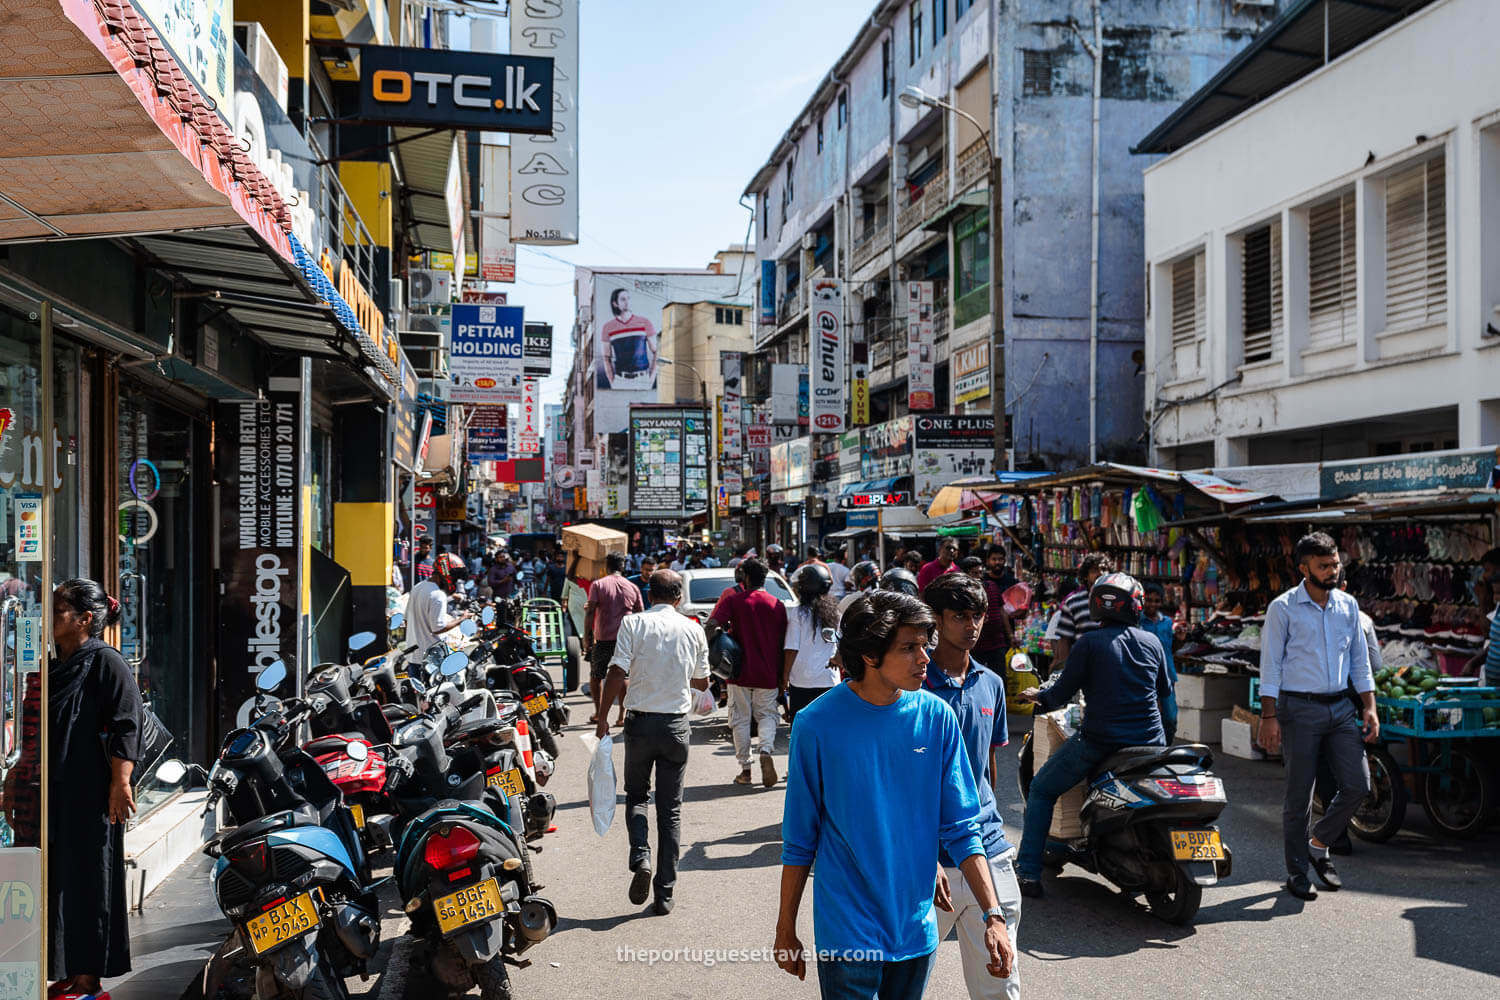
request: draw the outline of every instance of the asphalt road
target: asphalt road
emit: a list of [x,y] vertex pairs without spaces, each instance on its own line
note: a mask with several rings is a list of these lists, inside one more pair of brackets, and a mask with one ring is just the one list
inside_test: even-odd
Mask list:
[[[1387,845],[1356,844],[1356,856],[1339,860],[1347,888],[1304,904],[1280,890],[1280,765],[1222,757],[1216,765],[1232,800],[1220,823],[1235,854],[1235,872],[1225,883],[1205,891],[1202,910],[1189,929],[1166,925],[1095,877],[1072,868],[1047,881],[1047,898],[1026,902],[1019,936],[1020,972],[1025,992],[1031,996],[1217,998],[1236,993],[1262,998],[1372,994],[1442,998],[1492,996],[1500,989],[1500,945],[1493,928],[1500,877],[1500,827],[1465,845],[1435,840],[1419,806],[1409,808],[1407,828]],[[737,771],[722,714],[695,723],[683,814],[683,848],[675,910],[663,918],[628,902],[623,799],[607,837],[593,833],[586,800],[586,756],[575,725],[567,735],[550,788],[558,799],[558,832],[548,836],[534,864],[561,916],[556,932],[528,954],[532,965],[512,973],[517,1000],[543,997],[748,998],[818,996],[814,970],[799,984],[766,958],[745,960],[724,952],[770,951],[777,906],[783,788],[741,787],[729,783]],[[928,997],[965,995],[956,942],[943,942]],[[1014,742],[1002,760],[998,791],[1006,826],[1018,834],[1022,815],[1014,781]],[[805,944],[812,946],[811,891],[799,926]],[[586,719],[589,709],[577,698],[573,718]],[[651,952],[672,956],[648,962]]]

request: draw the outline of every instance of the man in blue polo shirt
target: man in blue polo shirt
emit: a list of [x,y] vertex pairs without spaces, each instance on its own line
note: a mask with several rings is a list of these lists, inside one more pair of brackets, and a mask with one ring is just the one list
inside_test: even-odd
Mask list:
[[[1484,685],[1489,686],[1500,686],[1500,606],[1487,609],[1480,609],[1490,615],[1489,637],[1482,675]],[[1481,565],[1484,580],[1490,583],[1492,596],[1500,592],[1500,548],[1493,548],[1484,554]]]
[[[988,601],[984,584],[964,574],[946,574],[929,584],[922,597],[935,616],[937,640],[924,684],[925,689],[945,701],[956,714],[969,764],[976,780],[980,803],[980,828],[991,876],[1012,943],[1016,942],[1021,911],[1021,895],[1013,867],[1014,849],[1006,838],[993,791],[996,750],[1008,742],[1005,687],[1000,677],[970,656],[984,627]],[[971,998],[1020,1000],[1019,971],[1002,980],[987,974],[987,960],[979,904],[962,880],[955,860],[940,846],[936,895],[939,939],[957,927],[965,981]]]

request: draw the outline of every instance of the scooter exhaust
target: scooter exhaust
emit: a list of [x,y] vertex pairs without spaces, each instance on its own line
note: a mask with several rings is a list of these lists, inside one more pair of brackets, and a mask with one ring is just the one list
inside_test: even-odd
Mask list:
[[532,944],[538,943],[546,939],[556,924],[556,913],[550,901],[538,896],[530,896],[523,900],[520,907],[518,924],[521,935]]

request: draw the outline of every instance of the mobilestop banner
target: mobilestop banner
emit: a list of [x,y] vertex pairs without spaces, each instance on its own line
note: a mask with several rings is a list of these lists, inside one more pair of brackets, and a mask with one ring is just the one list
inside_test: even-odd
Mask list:
[[240,726],[255,695],[254,680],[260,671],[281,659],[291,672],[306,665],[298,664],[303,440],[303,401],[299,378],[273,378],[263,400],[223,403],[216,410],[215,431],[220,487],[220,537],[223,592],[221,597],[218,658],[219,708],[221,733]]

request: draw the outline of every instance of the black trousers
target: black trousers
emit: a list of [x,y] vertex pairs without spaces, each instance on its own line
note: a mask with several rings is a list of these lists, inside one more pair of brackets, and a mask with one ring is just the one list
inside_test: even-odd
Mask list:
[[624,782],[630,870],[651,861],[647,804],[651,789],[651,772],[655,768],[655,807],[657,822],[657,855],[653,882],[656,898],[671,898],[675,886],[681,834],[681,808],[690,737],[688,716],[627,712],[624,730],[625,738]]
[[795,721],[796,714],[832,688],[811,688],[790,686],[787,688],[789,707],[789,725]]
[[[1325,703],[1285,695],[1277,700],[1277,713],[1281,723],[1286,785],[1283,813],[1284,856],[1289,874],[1306,874],[1309,866],[1308,839],[1310,834],[1329,846],[1346,830],[1349,821],[1370,792],[1370,779],[1358,716],[1348,700]],[[1311,799],[1321,762],[1326,762],[1334,780],[1335,790],[1331,798],[1325,800],[1325,815],[1311,827]]]

